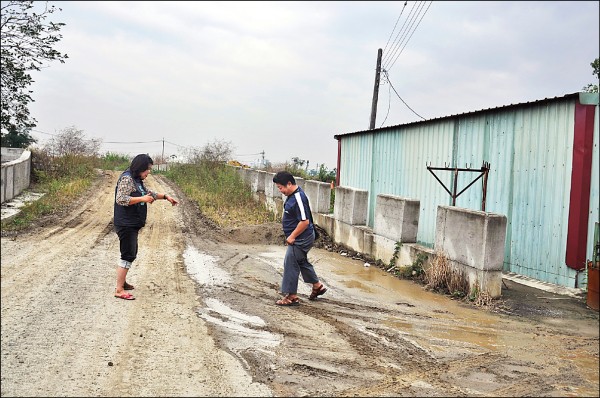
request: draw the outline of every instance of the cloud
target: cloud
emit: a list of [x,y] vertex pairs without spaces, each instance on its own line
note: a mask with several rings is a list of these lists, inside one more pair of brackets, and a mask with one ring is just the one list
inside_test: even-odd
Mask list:
[[[55,64],[34,75],[32,115],[38,120],[37,130],[52,133],[74,124],[88,135],[106,141],[145,141],[166,140],[177,145],[201,147],[215,138],[232,142],[238,154],[255,154],[264,150],[267,159],[281,163],[295,156],[335,168],[338,148],[333,135],[365,130],[369,126],[377,50],[385,47],[404,2],[86,2],[56,2],[63,10],[53,15],[53,20],[65,22],[58,50],[70,54],[66,64]],[[426,119],[576,92],[593,80],[590,62],[598,56],[598,2],[433,2],[389,72],[393,86],[410,107]],[[380,88],[377,127],[400,124],[420,120],[383,81]],[[154,143],[146,145],[112,144],[103,146],[111,151],[160,153],[161,146]],[[182,148],[168,144],[164,150],[174,154]],[[403,14],[404,18],[417,2],[409,2]]]

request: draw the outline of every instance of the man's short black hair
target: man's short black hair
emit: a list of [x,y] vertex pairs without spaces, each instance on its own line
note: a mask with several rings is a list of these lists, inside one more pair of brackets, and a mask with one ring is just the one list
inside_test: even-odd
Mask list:
[[290,173],[286,171],[281,171],[277,173],[276,173],[274,177],[273,178],[273,182],[280,185],[287,186],[287,183],[290,182],[294,185],[296,185],[296,182],[294,176]]

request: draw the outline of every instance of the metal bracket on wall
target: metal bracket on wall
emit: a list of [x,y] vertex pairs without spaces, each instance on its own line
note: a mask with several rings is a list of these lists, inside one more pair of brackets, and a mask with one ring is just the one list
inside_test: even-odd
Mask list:
[[[451,167],[443,166],[445,167],[432,167],[430,162],[426,167],[429,171],[444,188],[452,198],[452,206],[456,206],[456,198],[464,192],[483,176],[482,199],[481,210],[485,211],[486,204],[487,182],[490,167],[490,163],[484,161],[480,169],[473,169],[466,165],[465,168]],[[463,189],[457,193],[458,174],[460,171],[471,172],[480,172],[479,176]],[[434,172],[434,170],[454,171],[454,173],[452,193]]]

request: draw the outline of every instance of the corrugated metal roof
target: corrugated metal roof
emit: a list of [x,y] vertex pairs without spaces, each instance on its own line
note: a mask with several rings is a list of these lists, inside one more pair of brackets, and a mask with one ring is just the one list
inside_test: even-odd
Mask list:
[[383,127],[378,128],[338,134],[334,135],[335,140],[341,137],[369,132],[378,132],[396,128],[409,126],[417,124],[421,124],[430,122],[476,114],[483,112],[488,112],[496,110],[506,110],[512,107],[523,107],[535,105],[538,105],[545,102],[555,101],[559,99],[569,99],[580,95],[580,93],[576,92],[559,97],[549,98],[538,100],[495,107],[461,113],[440,117],[419,121]]

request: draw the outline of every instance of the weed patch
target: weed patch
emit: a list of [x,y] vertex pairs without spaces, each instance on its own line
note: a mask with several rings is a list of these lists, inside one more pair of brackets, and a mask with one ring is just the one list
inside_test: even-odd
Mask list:
[[172,165],[166,175],[176,183],[190,199],[195,201],[204,215],[208,217],[220,227],[237,227],[245,225],[263,224],[269,222],[279,222],[280,218],[268,210],[265,206],[254,199],[251,191],[233,168],[217,162],[199,161],[198,163],[190,164]]

